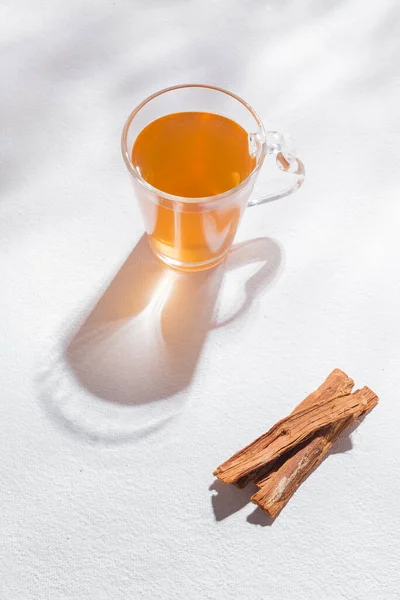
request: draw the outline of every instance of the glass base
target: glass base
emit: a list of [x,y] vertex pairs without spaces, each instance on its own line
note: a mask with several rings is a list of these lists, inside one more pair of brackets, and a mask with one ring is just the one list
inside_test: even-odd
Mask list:
[[219,256],[206,261],[195,263],[184,263],[160,253],[154,246],[148,237],[148,242],[151,249],[153,253],[162,263],[175,270],[182,272],[192,272],[203,271],[215,267],[225,259],[229,252],[229,250],[224,252],[223,254]]

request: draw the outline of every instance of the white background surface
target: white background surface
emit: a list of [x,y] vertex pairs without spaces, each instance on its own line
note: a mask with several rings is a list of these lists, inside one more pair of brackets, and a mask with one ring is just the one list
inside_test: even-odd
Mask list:
[[[0,9],[0,121],[1,125],[0,236],[0,371],[1,391],[0,414],[0,598],[10,600],[152,600],[156,599],[387,600],[399,599],[399,427],[400,287],[399,264],[400,4],[394,0],[317,2],[274,1],[56,1],[3,0]],[[164,272],[146,251],[141,220],[120,155],[119,138],[124,119],[139,101],[158,89],[180,82],[207,82],[225,87],[248,99],[269,127],[291,132],[309,173],[303,190],[288,199],[247,212],[237,238],[238,247],[224,267],[207,276],[182,277]],[[249,493],[218,485],[212,491],[214,467],[285,415],[335,367],[341,367],[361,385],[370,385],[381,397],[380,405],[307,481],[272,525],[247,501]]]

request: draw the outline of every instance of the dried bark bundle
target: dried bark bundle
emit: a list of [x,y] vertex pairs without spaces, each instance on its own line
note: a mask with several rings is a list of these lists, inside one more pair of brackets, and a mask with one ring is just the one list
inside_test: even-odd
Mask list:
[[266,433],[244,448],[218,467],[214,473],[224,483],[235,483],[243,488],[249,480],[254,479],[260,490],[250,498],[272,517],[276,516],[308,475],[324,458],[343,431],[357,419],[371,410],[379,402],[377,397],[367,386],[351,394],[354,383],[343,371],[335,369],[320,387],[302,401],[289,416],[281,420]]

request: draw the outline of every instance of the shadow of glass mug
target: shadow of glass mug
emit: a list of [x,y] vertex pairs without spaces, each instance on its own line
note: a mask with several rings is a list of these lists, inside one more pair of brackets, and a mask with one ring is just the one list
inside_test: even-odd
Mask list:
[[[304,164],[296,157],[289,137],[274,131],[266,132],[258,115],[244,100],[232,93],[217,87],[193,84],[170,87],[154,94],[143,101],[130,115],[123,129],[121,144],[123,158],[130,174],[135,193],[139,201],[150,246],[157,257],[168,266],[182,271],[196,271],[210,268],[221,262],[228,254],[245,208],[276,200],[294,192],[302,185],[305,175]],[[216,195],[200,198],[191,198],[172,195],[156,188],[146,181],[132,162],[132,150],[137,137],[148,124],[164,116],[180,112],[204,112],[222,115],[239,124],[248,134],[249,154],[256,161],[253,170],[241,183],[229,190]],[[284,176],[285,181],[275,181],[274,190],[258,198],[251,197],[256,179],[267,155],[274,156],[279,170]]]

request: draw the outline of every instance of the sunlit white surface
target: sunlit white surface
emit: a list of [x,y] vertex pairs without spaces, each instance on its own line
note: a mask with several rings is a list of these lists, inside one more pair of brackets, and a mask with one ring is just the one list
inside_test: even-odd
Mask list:
[[[396,600],[399,596],[399,436],[400,278],[399,274],[400,4],[394,0],[317,2],[224,0],[218,2],[166,1],[3,0],[0,6],[0,300],[1,314],[0,491],[0,598],[10,600],[226,600]],[[203,82],[222,86],[244,97],[260,115],[267,128],[290,132],[308,172],[305,187],[289,199],[246,211],[237,239],[238,247],[225,264],[206,276],[167,275],[146,249],[141,219],[120,154],[119,135],[129,112],[151,92],[180,82]],[[242,492],[213,485],[212,471],[219,463],[293,409],[335,367],[343,368],[361,385],[369,385],[381,396],[381,404],[348,440],[307,481],[272,526],[248,505]]]

